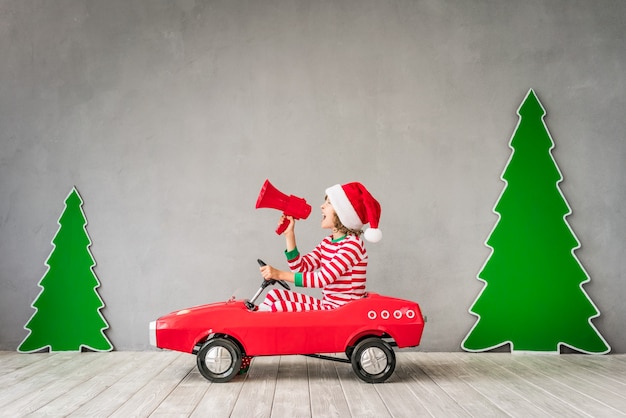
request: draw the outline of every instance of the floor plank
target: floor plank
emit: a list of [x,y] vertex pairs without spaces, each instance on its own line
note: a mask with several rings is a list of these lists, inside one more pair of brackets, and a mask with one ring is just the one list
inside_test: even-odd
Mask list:
[[[240,392],[232,412],[233,417],[271,417],[272,403],[276,386],[280,357],[257,357],[254,360],[245,378],[245,383]],[[300,394],[293,394],[297,397]]]
[[149,416],[186,376],[188,375],[195,364],[194,358],[188,354],[177,353],[175,357],[168,356],[169,363],[158,374],[148,381],[136,392],[119,408],[109,416],[113,417],[125,418],[133,416]]
[[429,353],[398,351],[396,371],[384,384],[369,384],[357,379],[350,365],[300,356],[255,357],[247,374],[236,376],[230,383],[210,383],[200,375],[193,355],[164,351],[143,352],[73,353],[45,353],[27,354],[0,351],[0,415],[15,417],[151,417],[427,417],[583,417],[626,416],[626,355],[525,355],[502,353]]
[[396,417],[430,417],[432,416],[426,407],[422,403],[419,398],[413,390],[411,382],[404,378],[401,372],[393,374],[385,383],[373,385],[384,404],[390,415]]
[[230,417],[235,406],[238,400],[246,378],[244,374],[236,377],[227,384],[219,384],[206,381],[207,389],[204,396],[200,401],[190,416],[196,418],[203,418],[207,417],[222,418]]
[[[307,362],[309,381],[310,404],[312,417],[350,417],[350,410],[342,389],[341,383],[339,380],[335,363],[319,359],[307,358]],[[346,364],[339,367],[351,367]]]
[[[94,361],[89,364],[89,368],[82,369],[78,367],[66,380],[53,383],[54,391],[49,391],[47,398],[56,396],[52,401],[42,402],[46,398],[40,399],[37,403],[30,399],[30,407],[34,409],[32,416],[68,415],[90,400],[96,397],[104,390],[119,379],[119,374],[128,372],[133,365],[132,358],[137,356],[133,353],[126,352],[122,353],[85,353],[83,357],[95,357]],[[72,366],[79,366],[75,362]]]
[[456,363],[449,354],[444,354],[440,357],[430,353],[407,353],[407,356],[416,356],[414,363],[419,364],[419,368],[427,375],[461,407],[471,416],[490,417],[501,417],[508,416],[505,411],[499,408],[485,396],[464,379],[467,375]]
[[276,417],[283,417],[304,418],[312,416],[307,363],[306,358],[300,358],[297,356],[284,356],[280,358],[275,391],[273,399],[271,416]]
[[60,354],[52,353],[50,354],[14,354],[15,357],[19,357],[24,360],[32,360],[31,364],[26,364],[16,369],[12,369],[7,373],[0,375],[0,387],[5,389],[0,392],[0,409],[19,398],[24,396],[31,391],[35,391],[46,384],[49,380],[53,379],[52,371],[58,366],[71,361],[75,357],[71,354]]
[[373,384],[367,384],[359,380],[354,374],[350,364],[337,363],[335,366],[350,412],[351,416],[362,417],[390,417],[392,416]]
[[[571,398],[585,400],[576,408],[586,413],[594,414],[600,411],[609,411],[613,408],[615,414],[626,410],[626,398],[623,393],[614,392],[610,386],[603,384],[590,373],[586,372],[577,366],[573,366],[561,356],[555,356],[551,358],[544,356],[529,355],[525,356],[513,356],[517,364],[523,361],[536,363],[532,367],[540,372],[545,377],[542,382],[554,382],[566,387],[571,394],[561,398],[562,403],[572,404]],[[545,391],[551,390],[555,385],[550,385]]]
[[[23,415],[33,412],[60,397],[66,392],[80,384],[90,376],[93,370],[98,371],[107,365],[109,359],[104,356],[92,355],[96,353],[79,356],[73,353],[54,354],[43,361],[35,363],[35,367],[20,369],[29,372],[21,375],[21,380],[17,381],[0,394],[0,399],[6,400],[4,395],[8,393],[11,401],[2,406],[3,413],[9,416],[13,413]],[[37,369],[37,373],[30,373]]]
[[[511,381],[511,374],[497,368],[492,365],[487,361],[487,357],[481,358],[484,353],[478,354],[467,354],[459,355],[456,353],[451,353],[458,362],[458,367],[462,368],[466,374],[465,380],[497,406],[510,416],[523,418],[530,417],[541,417],[550,416],[548,411],[544,410],[531,399],[528,399],[524,394],[519,392],[519,381]],[[497,354],[486,354],[488,356],[499,355]],[[529,385],[528,390],[533,390]]]
[[187,375],[163,401],[150,416],[153,417],[185,417],[190,416],[195,409],[200,400],[204,397],[209,385],[207,380],[197,371],[192,371]]
[[404,359],[400,357],[398,366],[396,372],[400,377],[409,383],[411,389],[424,407],[432,416],[461,417],[469,417],[469,413],[462,408],[455,399],[451,398],[447,392],[432,378],[421,368],[421,363],[429,360],[429,356],[415,356]]
[[6,377],[10,374],[20,369],[34,364],[37,360],[41,361],[48,358],[52,355],[48,353],[35,353],[27,355],[15,355],[15,353],[4,351],[0,351],[0,378]]
[[110,386],[104,390],[96,397],[87,402],[68,416],[81,417],[108,417],[118,409],[126,402],[149,381],[159,373],[176,357],[181,355],[177,353],[159,352],[146,352],[144,353],[133,353],[132,359],[128,362],[130,366],[130,370],[126,372],[119,370],[115,370],[118,380]]
[[[532,381],[518,363],[510,359],[502,364],[502,360],[507,360],[502,356],[495,355],[488,358],[486,360],[492,362],[494,373],[501,375],[501,379],[506,379],[510,388],[521,397],[531,402],[538,408],[542,410],[544,415],[552,416],[571,417],[580,417],[585,416],[584,411],[569,402],[556,394],[565,388],[560,386],[551,384],[548,380],[541,380],[548,385],[540,384]],[[542,367],[539,364],[535,367]],[[531,357],[526,360],[532,360]]]

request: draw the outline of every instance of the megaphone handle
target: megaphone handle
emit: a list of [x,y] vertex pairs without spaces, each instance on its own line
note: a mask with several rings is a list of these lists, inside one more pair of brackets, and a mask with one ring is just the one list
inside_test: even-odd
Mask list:
[[283,220],[283,221],[275,231],[277,235],[281,235],[287,228],[289,225],[290,221],[286,216]]

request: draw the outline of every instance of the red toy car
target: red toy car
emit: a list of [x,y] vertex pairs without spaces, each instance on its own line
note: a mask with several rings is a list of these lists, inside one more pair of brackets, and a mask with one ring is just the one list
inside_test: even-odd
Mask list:
[[[197,363],[200,373],[209,380],[215,382],[227,382],[239,373],[243,356],[293,355],[297,354],[349,363],[359,378],[368,383],[379,383],[389,378],[395,369],[395,356],[392,346],[402,348],[419,346],[424,323],[418,303],[372,293],[336,309],[300,312],[258,312],[254,303],[265,287],[277,282],[287,288],[287,283],[264,280],[261,287],[250,301],[232,299],[228,301],[194,307],[173,312],[150,323],[150,343],[159,348],[197,354]],[[345,353],[348,358],[325,356],[320,353]]]

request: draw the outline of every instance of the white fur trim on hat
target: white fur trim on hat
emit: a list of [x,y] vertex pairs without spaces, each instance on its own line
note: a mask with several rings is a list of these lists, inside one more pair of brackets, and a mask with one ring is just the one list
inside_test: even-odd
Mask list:
[[375,243],[380,241],[382,238],[382,232],[380,229],[376,228],[368,228],[364,233],[364,237],[367,241]]
[[352,230],[360,230],[364,225],[358,215],[347,196],[342,186],[338,184],[325,189],[329,200],[343,225]]

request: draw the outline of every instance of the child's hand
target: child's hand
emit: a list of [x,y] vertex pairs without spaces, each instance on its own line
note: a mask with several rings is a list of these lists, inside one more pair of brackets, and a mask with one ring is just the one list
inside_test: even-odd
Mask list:
[[265,280],[273,280],[271,279],[294,283],[294,273],[286,271],[283,271],[276,269],[269,265],[260,267],[261,274]]
[[278,270],[274,269],[271,265],[268,265],[260,267],[261,274],[265,280],[269,280],[274,279],[278,276]]
[[283,214],[280,218],[278,224],[279,226],[283,223],[285,219],[289,220],[289,224],[283,233],[284,234],[292,234],[294,233],[295,225],[295,220],[293,216],[287,216]]

